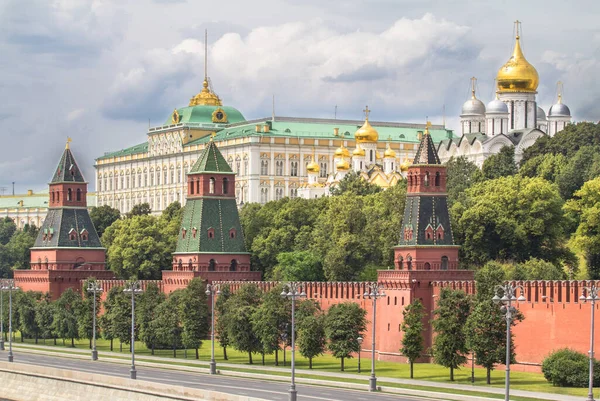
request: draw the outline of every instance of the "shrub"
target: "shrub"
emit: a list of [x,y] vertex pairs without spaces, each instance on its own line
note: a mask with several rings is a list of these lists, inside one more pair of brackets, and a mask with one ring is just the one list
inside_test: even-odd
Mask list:
[[[555,351],[545,358],[542,364],[542,371],[545,378],[555,386],[566,387],[587,387],[589,379],[589,359],[587,355],[568,348],[564,348]],[[600,362],[594,361],[594,387],[600,386]]]

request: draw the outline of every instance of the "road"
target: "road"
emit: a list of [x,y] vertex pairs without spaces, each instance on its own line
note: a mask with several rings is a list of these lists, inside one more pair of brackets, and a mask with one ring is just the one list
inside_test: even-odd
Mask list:
[[[161,383],[242,395],[277,401],[288,401],[288,395],[289,383],[215,375],[199,373],[191,373],[167,369],[160,369],[144,367],[137,367],[137,379]],[[129,378],[129,366],[109,362],[79,360],[61,357],[36,355],[16,352],[14,356],[14,362],[37,365],[92,373],[96,373],[125,378]],[[367,391],[349,390],[302,384],[297,384],[298,400],[365,401],[405,401],[430,400],[425,398],[378,393],[371,393]],[[0,352],[0,356],[6,356],[6,352]],[[365,380],[365,389],[369,381]]]

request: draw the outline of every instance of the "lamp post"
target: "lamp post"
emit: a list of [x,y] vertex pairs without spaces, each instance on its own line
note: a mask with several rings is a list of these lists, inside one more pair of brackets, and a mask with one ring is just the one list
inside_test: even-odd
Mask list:
[[91,355],[94,362],[98,359],[98,355],[96,345],[96,319],[97,315],[96,310],[96,301],[97,293],[100,293],[104,290],[99,285],[96,280],[91,280],[88,284],[87,291],[93,293],[93,346]]
[[220,295],[220,284],[208,284],[206,288],[206,295],[211,297],[211,351],[210,374],[216,374],[215,347],[215,315],[214,310],[215,306],[215,302],[214,298],[215,294]]
[[126,287],[123,291],[123,293],[132,295],[131,296],[132,317],[131,324],[131,360],[130,379],[137,379],[137,373],[135,367],[135,307],[135,296],[141,294],[143,291],[140,286],[140,282],[137,280],[132,280],[126,283]]
[[3,351],[5,350],[4,342],[4,338],[3,317],[3,293],[4,280],[0,278],[0,350]]
[[359,343],[358,360],[358,373],[361,373],[361,346],[363,341],[363,337],[359,336],[357,339],[358,345]]
[[600,294],[599,296],[600,289],[594,285],[590,287],[584,287],[587,296],[581,295],[579,299],[584,302],[589,300],[591,304],[591,319],[590,340],[589,363],[589,389],[588,396],[586,401],[594,401],[593,394],[594,366],[594,316],[595,302],[600,299]]
[[376,309],[377,299],[386,296],[383,286],[375,282],[371,283],[367,283],[366,290],[363,295],[364,298],[369,298],[373,300],[373,309],[372,330],[371,371],[371,375],[369,379],[369,391],[377,391],[375,371],[375,360],[376,326]]
[[[509,401],[510,381],[511,344],[511,326],[513,318],[513,314],[518,310],[511,304],[516,301],[521,302],[525,302],[526,300],[524,296],[524,288],[519,285],[513,285],[509,283],[502,285],[497,285],[495,288],[495,294],[492,299],[495,304],[502,304],[501,311],[505,314],[506,326],[506,357],[505,364],[506,368],[505,375],[505,401]],[[517,299],[516,294],[517,290],[520,290],[520,295]]]
[[291,299],[292,304],[291,315],[291,325],[292,323],[291,332],[291,382],[289,390],[289,401],[296,401],[297,397],[297,392],[295,386],[295,302],[297,298],[305,298],[306,294],[303,289],[303,284],[291,282],[284,284],[281,297]]
[[9,347],[8,362],[13,362],[12,343],[13,336],[12,327],[12,292],[19,289],[19,288],[14,285],[14,280],[5,280],[2,285],[1,290],[9,292]]

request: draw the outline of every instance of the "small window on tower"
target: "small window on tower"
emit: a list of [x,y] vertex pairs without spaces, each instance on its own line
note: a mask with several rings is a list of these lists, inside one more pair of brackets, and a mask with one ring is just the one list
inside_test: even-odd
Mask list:
[[236,231],[235,229],[231,229],[229,232],[230,239],[235,239],[236,237]]

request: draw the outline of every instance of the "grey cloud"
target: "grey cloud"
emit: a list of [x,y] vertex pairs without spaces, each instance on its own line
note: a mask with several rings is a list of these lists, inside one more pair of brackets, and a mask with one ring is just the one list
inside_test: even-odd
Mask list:
[[349,83],[363,81],[371,81],[384,79],[390,77],[391,72],[387,68],[383,68],[372,64],[363,66],[354,71],[343,73],[334,77],[332,76],[323,77],[323,81],[328,82]]

